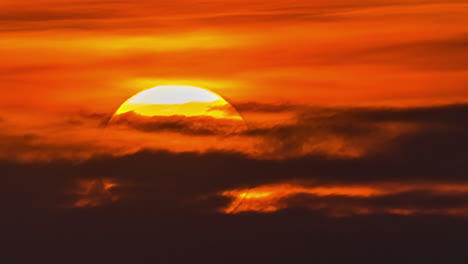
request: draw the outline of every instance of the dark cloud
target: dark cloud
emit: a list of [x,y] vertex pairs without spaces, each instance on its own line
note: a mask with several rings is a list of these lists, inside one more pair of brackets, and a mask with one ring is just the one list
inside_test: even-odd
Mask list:
[[468,207],[468,197],[466,192],[448,192],[442,193],[421,189],[423,190],[412,191],[367,197],[357,197],[341,195],[334,195],[320,196],[308,194],[298,194],[287,197],[279,201],[279,205],[284,208],[291,208],[320,209],[325,213],[332,216],[349,216],[358,214],[392,214],[396,213],[401,214],[433,214],[440,215],[449,214],[457,210],[461,211],[460,215],[467,216],[468,212],[464,210]]
[[[65,142],[58,140],[54,141],[54,135],[44,135],[44,133],[35,134],[35,133],[22,134],[18,135],[6,133],[4,134],[0,134],[0,146],[2,150],[0,153],[0,158],[5,160],[28,161],[40,160],[44,161],[63,160],[61,159],[70,160],[76,159],[80,160],[97,153],[109,153],[109,150],[98,147],[95,141],[84,143],[67,137]],[[80,121],[68,120],[63,128],[64,129],[76,129],[76,127],[69,127],[72,126],[79,126],[83,124]]]
[[90,112],[82,110],[82,111],[79,112],[78,116],[79,116],[86,119],[95,119],[99,120],[103,122],[110,119],[112,116],[112,114],[104,113]]
[[448,122],[453,121],[459,123],[464,114],[468,113],[468,105],[462,103],[456,104],[435,106],[407,107],[341,107],[329,108],[302,104],[284,103],[268,104],[270,103],[244,102],[237,102],[233,104],[239,112],[279,113],[284,112],[294,112],[299,114],[306,118],[315,118],[352,117],[371,121],[386,122],[391,121],[414,122]]
[[398,108],[360,108],[350,109],[350,114],[356,116],[356,118],[376,122],[412,122],[437,123],[447,125],[455,125],[462,128],[466,126],[466,123],[462,121],[464,117],[468,112],[468,105],[464,104],[455,104],[451,105],[436,106],[422,107]]
[[270,113],[276,113],[294,111],[292,112],[297,112],[297,111],[305,108],[306,109],[310,107],[303,105],[291,104],[285,103],[269,104],[265,103],[249,102],[239,102],[234,104],[236,109],[241,112],[247,112]]
[[41,138],[41,136],[36,134],[11,135],[2,134],[4,135],[0,135],[0,144],[3,153],[7,153],[12,156],[15,156],[14,153],[29,152],[27,151],[35,148],[37,143]]
[[[252,112],[269,113],[291,112],[296,118],[285,125],[264,125],[250,124],[248,119],[249,128],[247,131],[241,121],[229,120],[223,120],[206,117],[142,117],[131,113],[123,114],[111,122],[114,124],[128,127],[145,132],[169,132],[200,136],[224,136],[235,135],[259,139],[258,151],[268,157],[285,158],[314,154],[328,156],[353,156],[348,153],[357,152],[361,156],[377,155],[424,150],[424,156],[448,152],[459,155],[465,152],[464,148],[466,139],[465,135],[468,128],[464,118],[468,113],[468,105],[462,104],[428,107],[396,108],[327,108],[289,104],[273,104],[240,103],[233,105],[242,113]],[[427,153],[428,145],[435,150]],[[409,157],[418,153],[408,153]],[[414,147],[405,149],[409,144]]]
[[178,133],[186,135],[203,136],[224,136],[237,133],[245,129],[245,124],[240,120],[214,118],[209,116],[198,116],[194,117],[178,116],[157,116],[149,117],[138,115],[133,112],[129,112],[114,117],[109,124],[111,126],[123,126],[146,132],[167,132]]
[[[423,128],[399,135],[379,144],[374,151],[355,158],[309,154],[280,159],[258,159],[239,153],[217,152],[195,153],[176,153],[165,151],[144,151],[119,157],[99,156],[79,162],[69,160],[28,163],[0,161],[0,196],[2,245],[3,253],[0,258],[8,262],[31,262],[31,258],[47,257],[50,263],[109,263],[148,262],[181,263],[191,262],[218,263],[260,262],[279,263],[291,262],[338,263],[358,261],[362,263],[392,263],[399,262],[462,263],[468,257],[465,248],[468,235],[467,218],[449,214],[451,210],[463,210],[468,204],[466,192],[441,192],[425,189],[369,197],[296,195],[287,197],[281,201],[285,209],[269,214],[247,213],[224,215],[216,211],[230,203],[230,199],[218,195],[221,191],[291,181],[310,181],[314,186],[372,184],[396,183],[404,186],[408,183],[468,185],[466,105],[404,109],[349,108],[345,109],[301,109],[295,124],[288,126],[251,130],[249,135],[280,139],[298,147],[308,138],[329,133],[352,139],[375,136],[381,123],[413,123]],[[389,211],[394,209],[416,213],[408,216],[395,216]],[[33,142],[41,139],[26,135],[17,142]],[[371,214],[362,216],[354,210],[364,210]],[[91,120],[100,119],[102,115],[91,115]]]
[[[134,204],[151,201],[155,205],[172,208],[197,207],[198,201],[205,205],[212,202],[201,199],[206,195],[212,195],[228,189],[247,188],[260,185],[301,179],[311,181],[319,185],[338,184],[350,185],[359,183],[372,184],[395,182],[402,184],[425,181],[457,184],[468,182],[467,173],[466,152],[457,154],[437,153],[440,149],[434,148],[433,154],[422,155],[417,151],[401,151],[385,155],[380,155],[355,159],[336,159],[317,156],[307,156],[286,160],[261,160],[250,158],[242,154],[218,152],[198,153],[142,152],[121,157],[99,157],[77,164],[67,161],[35,164],[17,164],[13,162],[5,162],[0,166],[4,179],[9,179],[3,185],[5,197],[1,200],[12,204],[14,199],[7,199],[27,187],[27,199],[41,203],[43,197],[52,197],[43,202],[43,206],[56,206],[68,201],[80,198],[70,189],[81,181],[107,180],[118,185],[112,189],[112,194],[122,198],[120,202]],[[69,187],[49,186],[51,182]],[[433,202],[427,199],[427,206],[434,206]],[[219,209],[218,208],[202,208],[209,211]],[[61,196],[67,196],[67,199],[56,199]],[[212,205],[221,205],[218,201]],[[37,194],[41,199],[34,198]],[[427,143],[423,142],[420,147]]]
[[[433,147],[432,155],[436,155],[437,149],[443,153],[448,151],[454,153],[464,152],[464,147],[467,139],[465,135],[468,129],[464,118],[468,113],[468,106],[464,104],[429,107],[397,108],[327,108],[286,105],[275,105],[271,107],[250,103],[239,106],[245,111],[262,111],[268,113],[272,111],[279,112],[295,110],[297,117],[295,121],[286,125],[281,125],[258,127],[252,126],[244,134],[248,136],[263,138],[268,146],[275,146],[271,151],[271,155],[288,156],[306,155],[305,148],[312,148],[331,142],[328,147],[333,148],[333,142],[339,141],[342,146],[338,146],[344,153],[348,149],[361,149],[369,155],[369,153],[383,153],[388,152],[390,147],[396,151],[409,152],[421,149],[427,150],[429,146]],[[422,144],[409,148],[404,149],[409,144]],[[322,149],[317,149],[318,153],[328,153]]]
[[463,263],[467,256],[465,248],[468,232],[467,219],[435,216],[399,216],[379,215],[342,218],[323,218],[320,210],[310,211],[291,209],[268,215],[254,214],[228,215],[198,214],[189,212],[154,210],[154,204],[140,202],[139,206],[92,208],[55,211],[36,210],[24,210],[14,213],[3,210],[4,216],[0,219],[3,245],[2,261],[27,262],[47,257],[49,263],[126,263],[134,261],[141,263],[163,262],[168,263],[182,263],[193,262],[216,263],[262,262],[275,263],[295,262],[334,263],[352,262],[367,263],[416,263],[420,261],[431,263]]

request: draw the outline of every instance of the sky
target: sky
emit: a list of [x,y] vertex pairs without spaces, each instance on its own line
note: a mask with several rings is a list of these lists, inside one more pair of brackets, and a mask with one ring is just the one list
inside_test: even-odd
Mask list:
[[[7,245],[5,259],[22,263],[45,257],[52,263],[184,263],[190,261],[210,263],[344,263],[465,263],[468,228],[468,1],[464,0],[271,0],[173,0],[169,1],[77,0],[0,0],[0,203],[3,244]],[[144,117],[135,112],[115,114],[126,101],[142,91],[167,84],[201,87],[221,98],[221,104],[204,111],[219,111],[211,116],[163,115]]]

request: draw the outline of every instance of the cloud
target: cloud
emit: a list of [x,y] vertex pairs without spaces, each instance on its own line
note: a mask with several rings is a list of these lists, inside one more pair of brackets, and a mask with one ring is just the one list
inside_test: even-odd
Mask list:
[[[139,208],[87,208],[76,210],[66,210],[62,213],[39,211],[33,213],[24,211],[20,214],[11,214],[0,221],[8,227],[3,230],[3,238],[10,242],[5,244],[2,260],[28,262],[40,257],[48,257],[51,263],[61,263],[65,259],[69,263],[98,262],[127,263],[132,260],[142,263],[155,262],[163,260],[178,263],[202,260],[206,263],[218,263],[221,258],[227,263],[238,263],[244,261],[276,263],[310,261],[317,263],[342,263],[348,261],[358,261],[362,263],[376,263],[391,264],[403,259],[419,261],[442,263],[447,260],[457,264],[463,262],[466,254],[463,242],[467,234],[467,226],[466,219],[434,216],[364,216],[348,218],[330,219],[321,217],[315,212],[291,210],[269,215],[250,214],[223,216],[177,212],[179,211],[156,212],[148,204]],[[19,254],[25,250],[35,254]],[[50,253],[50,248],[54,248],[57,252]]]
[[[248,129],[242,121],[217,119],[206,117],[184,117],[180,116],[147,118],[128,113],[113,120],[111,126],[106,127],[111,114],[83,110],[64,114],[38,127],[28,127],[28,124],[16,123],[13,116],[2,123],[1,144],[6,151],[0,153],[3,159],[30,161],[35,160],[74,159],[84,160],[91,158],[95,155],[124,155],[144,149],[158,150],[162,149],[175,152],[208,151],[215,149],[228,152],[235,152],[259,159],[290,159],[314,156],[324,158],[349,160],[355,162],[374,159],[376,163],[381,163],[383,158],[395,158],[403,163],[413,159],[417,162],[435,161],[450,156],[455,160],[449,162],[463,162],[466,151],[464,147],[468,128],[463,117],[468,113],[468,107],[464,104],[427,107],[395,108],[364,107],[328,108],[288,104],[263,104],[247,103],[235,105],[245,117]],[[273,120],[271,116],[264,120],[249,119],[249,113],[273,115],[287,113],[287,119]]]
[[251,102],[239,102],[234,104],[237,110],[241,112],[245,112],[250,113],[248,112],[269,113],[277,113],[293,111],[293,112],[297,112],[302,109],[307,108],[311,108],[306,105],[300,105],[288,103],[280,103],[274,104]]
[[283,202],[284,208],[292,208],[297,207],[302,208],[321,209],[326,211],[330,216],[342,216],[366,214],[385,214],[408,215],[416,214],[427,215],[451,215],[464,217],[468,216],[467,204],[466,193],[452,193],[440,194],[421,191],[415,192],[408,192],[369,198],[338,196],[320,197],[312,195],[302,194],[287,198]]
[[[218,193],[234,188],[253,188],[264,183],[276,183],[284,180],[309,179],[315,187],[328,188],[341,181],[344,188],[356,186],[355,181],[366,182],[370,186],[380,186],[381,182],[395,181],[402,186],[409,186],[405,181],[438,179],[426,184],[435,188],[449,184],[456,186],[468,185],[466,165],[458,164],[458,170],[463,170],[463,178],[454,179],[448,170],[439,175],[411,174],[420,164],[412,162],[396,168],[391,160],[386,164],[372,164],[368,161],[333,160],[314,157],[286,160],[256,160],[237,153],[212,152],[208,153],[179,153],[147,151],[119,157],[95,157],[84,162],[68,161],[56,161],[29,163],[0,162],[1,183],[0,196],[2,239],[8,240],[3,249],[2,259],[27,262],[40,256],[49,257],[51,263],[99,262],[127,263],[131,260],[153,261],[168,260],[180,263],[201,259],[208,263],[219,263],[219,259],[229,259],[233,264],[246,259],[274,263],[322,258],[324,263],[340,263],[348,261],[352,255],[362,263],[373,263],[379,259],[384,259],[383,263],[393,263],[406,255],[409,247],[413,255],[418,253],[429,261],[439,254],[448,254],[455,259],[465,255],[465,244],[458,243],[467,236],[466,205],[466,192],[411,191],[379,196],[364,197],[344,195],[317,196],[306,194],[288,196],[280,200],[282,210],[269,213],[244,212],[226,215],[218,212],[233,200]],[[371,249],[376,242],[392,248],[392,257],[386,259],[386,253],[362,253],[362,246]],[[433,162],[426,165],[429,172],[438,165]],[[26,250],[37,254],[18,254]],[[383,185],[384,190],[393,191],[393,186],[387,188]],[[370,165],[375,170],[366,170]],[[273,258],[271,249],[276,249]],[[338,250],[342,254],[332,254]]]
[[465,194],[451,194],[445,195],[417,192],[415,193],[405,193],[374,198],[362,198],[338,196],[320,197],[304,194],[293,196],[284,200],[282,206],[285,208],[299,208],[315,210],[320,209],[330,216],[335,217],[341,217],[353,215],[380,214],[409,215],[442,215],[467,217],[468,213],[466,209],[467,202],[464,198]]
[[[465,141],[463,135],[468,129],[464,124],[463,118],[468,112],[468,106],[460,104],[443,106],[403,108],[330,108],[295,106],[280,106],[274,105],[273,110],[277,112],[288,111],[295,109],[297,117],[295,121],[290,123],[259,126],[252,126],[248,131],[244,132],[246,136],[257,137],[264,140],[266,147],[270,146],[270,154],[274,156],[290,156],[305,155],[309,153],[321,153],[325,155],[333,155],[353,157],[374,155],[373,153],[386,152],[397,148],[400,152],[408,144],[421,144],[405,151],[415,151],[419,149],[425,149],[425,144],[436,140],[432,144],[435,148],[440,147],[442,152],[452,148],[454,152],[459,149],[456,145]],[[270,112],[273,108],[266,108],[261,104],[259,108],[254,104],[249,104],[245,111],[252,109],[256,111]],[[239,108],[242,114],[243,105]]]
[[[310,155],[281,160],[256,159],[240,153],[215,152],[197,153],[176,153],[168,151],[143,151],[125,156],[97,156],[81,162],[66,160],[20,163],[13,161],[1,161],[0,206],[2,210],[2,236],[6,241],[4,259],[30,261],[30,254],[18,254],[26,250],[37,253],[33,256],[49,256],[51,247],[58,251],[51,256],[51,263],[92,261],[126,263],[130,260],[154,261],[163,259],[181,263],[200,258],[209,263],[219,263],[219,259],[229,258],[234,264],[247,259],[280,263],[321,258],[323,263],[340,263],[355,258],[364,263],[384,259],[382,263],[393,263],[406,256],[408,248],[422,256],[416,259],[429,261],[440,254],[451,256],[454,260],[465,255],[465,244],[459,244],[466,237],[467,221],[462,213],[466,204],[466,191],[433,191],[446,186],[468,186],[466,162],[455,159],[440,160],[441,152],[430,159],[409,153],[391,153],[387,155],[346,159]],[[319,196],[304,194],[289,196],[281,200],[283,209],[269,214],[250,212],[228,215],[217,213],[233,200],[219,195],[222,191],[243,188],[254,189],[261,184],[280,183],[285,181],[296,182],[305,187],[329,188],[340,184],[344,188],[354,188],[357,184],[381,188],[391,193],[366,197],[330,194]],[[362,248],[382,247],[392,247],[392,256],[386,259],[386,253],[362,253]],[[414,185],[423,185],[422,190],[397,191],[389,182],[404,188]],[[233,254],[233,248],[240,254]],[[342,254],[332,254],[338,250]]]
[[302,181],[295,180],[290,182],[257,186],[246,189],[235,189],[223,191],[220,195],[234,199],[221,211],[229,214],[247,212],[253,212],[270,213],[289,208],[301,208],[307,210],[321,210],[329,216],[342,216],[380,214],[399,214],[403,215],[426,214],[449,215],[467,217],[468,211],[465,209],[467,201],[465,197],[468,190],[466,183],[447,184],[442,182],[426,182],[425,181],[400,183],[387,178],[388,182],[382,181],[369,184],[355,184],[351,183],[342,185]]
[[[157,205],[164,201],[167,206],[180,207],[187,203],[196,203],[197,199],[207,195],[212,195],[227,190],[292,181],[311,181],[318,186],[325,186],[335,184],[347,185],[360,184],[378,184],[395,182],[403,185],[415,182],[432,182],[436,187],[437,184],[462,183],[467,181],[466,152],[457,154],[445,153],[433,155],[417,155],[407,152],[354,159],[336,159],[319,156],[311,156],[282,160],[260,160],[237,153],[216,152],[196,153],[179,153],[146,151],[120,157],[105,156],[97,157],[77,164],[70,161],[60,161],[45,163],[25,163],[3,162],[1,167],[6,179],[12,181],[3,185],[7,190],[18,190],[26,181],[35,185],[26,184],[28,189],[34,188],[34,192],[30,190],[28,195],[45,195],[44,190],[51,192],[51,196],[68,195],[66,200],[75,201],[80,198],[75,190],[64,194],[63,190],[71,190],[79,181],[90,182],[101,179],[116,184],[111,193],[125,202],[154,201]],[[41,187],[52,181],[73,187],[61,188],[51,191],[49,187]],[[64,199],[59,199],[43,206],[57,206]],[[450,155],[449,159],[441,159],[443,155]],[[6,191],[10,195],[17,196],[10,191]],[[220,208],[212,208],[208,210],[216,210]],[[42,199],[35,199],[38,203]],[[434,149],[435,154],[439,149]]]
[[215,118],[208,116],[197,116],[193,117],[181,116],[157,116],[149,117],[138,115],[133,112],[129,112],[113,117],[109,124],[111,126],[124,126],[145,132],[169,132],[187,135],[202,136],[228,136],[231,134],[235,134],[246,129],[244,122],[241,120]]

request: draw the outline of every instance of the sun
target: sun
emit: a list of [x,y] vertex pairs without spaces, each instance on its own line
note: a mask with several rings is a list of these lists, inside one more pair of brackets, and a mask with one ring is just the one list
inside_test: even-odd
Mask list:
[[158,86],[138,93],[127,100],[122,104],[114,114],[114,117],[128,113],[131,113],[146,117],[163,116],[182,116],[189,117],[200,116],[211,117],[219,119],[242,120],[242,118],[230,103],[217,94],[206,89],[191,86],[175,85],[166,85],[164,86]]
[[129,141],[133,143],[135,149],[169,149],[173,151],[204,151],[217,149],[223,146],[239,145],[238,140],[248,132],[248,126],[241,116],[232,105],[219,95],[206,89],[191,86],[173,85],[166,85],[144,90],[132,96],[120,105],[106,125],[107,135],[116,136],[116,143]]

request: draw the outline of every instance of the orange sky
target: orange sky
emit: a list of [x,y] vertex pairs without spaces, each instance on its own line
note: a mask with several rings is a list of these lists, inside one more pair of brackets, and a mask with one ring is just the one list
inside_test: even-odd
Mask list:
[[22,1],[2,1],[0,5],[2,24],[0,31],[0,79],[3,94],[0,100],[2,108],[14,107],[68,110],[82,108],[99,112],[111,112],[135,92],[162,84],[187,84],[211,89],[232,101],[279,102],[284,101],[324,105],[418,105],[463,102],[467,100],[466,28],[468,24],[468,4],[464,1],[355,1],[294,1],[173,1],[157,4],[152,1],[135,2],[40,0],[33,5]]
[[[444,113],[458,112],[456,105],[468,102],[468,3],[464,0],[351,1],[341,0],[252,1],[216,0],[130,1],[90,0],[35,0],[33,5],[28,1],[0,0],[0,144],[0,158],[25,162],[63,159],[83,161],[97,155],[126,155],[144,149],[162,149],[177,153],[187,151],[217,151],[238,152],[257,159],[292,159],[313,154],[340,159],[358,159],[394,150],[392,143],[397,139],[440,128],[432,120],[418,119],[406,111],[429,112],[434,107]],[[107,121],[123,102],[136,93],[160,85],[186,85],[202,87],[214,91],[232,104],[243,117],[250,130],[246,132],[212,134],[200,133],[197,119],[154,120],[166,128],[155,133],[149,127],[127,128],[106,128]],[[89,180],[82,184],[80,206],[100,204],[85,196],[106,186],[102,181]],[[246,190],[242,188],[225,191],[224,196],[237,200]],[[184,135],[167,122],[188,125]],[[275,182],[265,187],[275,189],[280,183]],[[223,130],[223,126],[213,123],[214,129]],[[288,191],[287,196],[295,194],[293,186]],[[280,206],[263,202],[262,206]],[[110,200],[119,198],[107,195]]]
[[0,242],[0,263],[34,263],[43,258],[50,263],[315,263],[329,263],[466,263],[468,236],[468,0],[0,0]]
[[[468,14],[468,4],[464,1],[352,1],[283,1],[173,1],[156,4],[153,0],[136,2],[39,0],[33,5],[22,1],[2,0],[0,4],[0,16],[2,24],[0,31],[0,81],[2,89],[0,100],[0,112],[8,127],[17,127],[7,135],[43,134],[47,137],[55,130],[64,130],[53,126],[62,119],[83,112],[101,115],[110,115],[129,97],[138,92],[158,85],[179,84],[204,87],[218,93],[236,106],[247,102],[270,104],[298,104],[314,106],[426,106],[466,102],[468,98],[468,62],[466,58]],[[290,123],[290,116],[283,114],[256,115],[239,109],[247,122]],[[350,150],[343,152],[354,156],[360,150]],[[79,137],[84,138],[87,133],[80,130]]]

